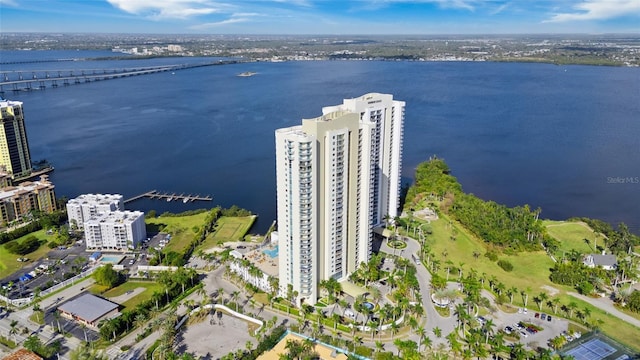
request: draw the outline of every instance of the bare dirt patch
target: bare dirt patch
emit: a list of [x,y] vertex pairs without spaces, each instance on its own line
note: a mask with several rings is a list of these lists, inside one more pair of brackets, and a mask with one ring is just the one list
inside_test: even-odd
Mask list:
[[552,286],[544,285],[540,287],[548,292],[550,296],[556,296],[560,291]]
[[[179,353],[189,353],[197,357],[217,359],[231,352],[234,352],[239,349],[246,349],[246,345],[247,341],[251,341],[255,347],[256,340],[250,336],[248,323],[242,320],[216,310],[216,314],[207,316],[204,321],[187,326],[185,331],[181,335],[181,339],[177,348]],[[221,317],[217,316],[221,313]]]

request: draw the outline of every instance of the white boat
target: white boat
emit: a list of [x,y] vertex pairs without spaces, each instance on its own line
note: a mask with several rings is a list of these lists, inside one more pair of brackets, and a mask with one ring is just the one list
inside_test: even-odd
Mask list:
[[189,197],[184,197],[183,199],[183,203],[187,203],[189,201]]

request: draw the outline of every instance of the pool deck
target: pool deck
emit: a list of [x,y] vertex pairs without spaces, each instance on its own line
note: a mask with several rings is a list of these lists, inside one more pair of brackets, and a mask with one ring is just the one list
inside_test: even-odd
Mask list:
[[270,276],[278,277],[279,275],[278,258],[272,258],[261,251],[264,249],[259,249],[250,251],[244,254],[244,258],[248,260],[255,266],[266,274]]

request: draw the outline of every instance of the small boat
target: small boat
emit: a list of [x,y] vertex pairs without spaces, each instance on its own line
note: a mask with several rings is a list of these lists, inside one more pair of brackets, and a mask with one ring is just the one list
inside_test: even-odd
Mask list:
[[173,197],[168,197],[166,201],[169,202],[171,202],[173,199]]
[[258,74],[255,72],[243,72],[237,75],[239,77],[248,77]]
[[189,201],[189,197],[184,197],[183,199],[183,203],[187,203]]

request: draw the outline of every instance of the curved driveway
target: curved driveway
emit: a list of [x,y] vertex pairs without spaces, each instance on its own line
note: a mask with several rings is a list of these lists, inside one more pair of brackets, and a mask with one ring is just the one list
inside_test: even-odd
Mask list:
[[[428,336],[432,339],[434,344],[442,343],[446,343],[445,336],[455,329],[456,321],[453,316],[447,318],[443,317],[436,311],[435,306],[431,300],[431,293],[430,289],[431,275],[424,265],[416,265],[417,270],[416,275],[419,282],[421,295],[423,300],[423,304],[427,317],[427,323],[425,327]],[[413,262],[411,255],[420,251],[420,246],[417,241],[408,237],[404,237],[408,246],[401,250],[396,250],[387,246],[384,240],[379,251],[391,254],[395,254]],[[442,337],[440,338],[433,336],[433,329],[437,327],[441,329]]]

